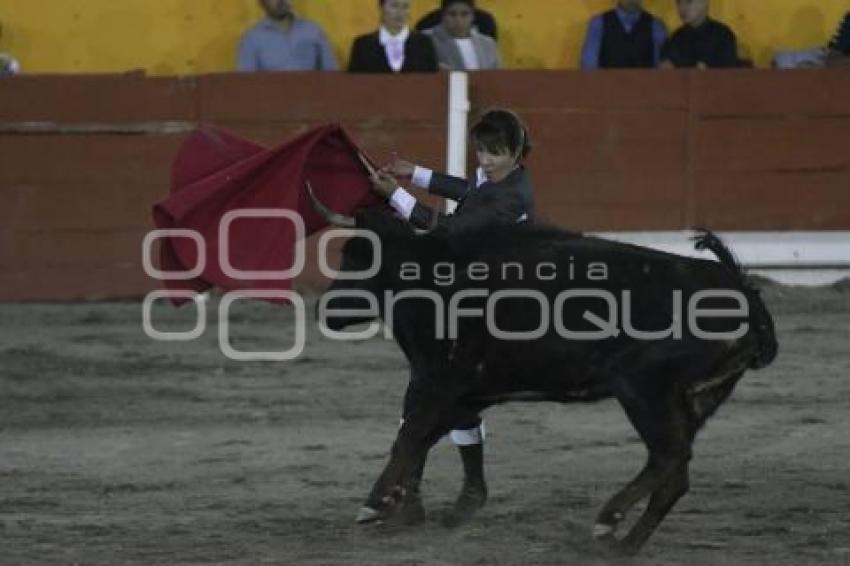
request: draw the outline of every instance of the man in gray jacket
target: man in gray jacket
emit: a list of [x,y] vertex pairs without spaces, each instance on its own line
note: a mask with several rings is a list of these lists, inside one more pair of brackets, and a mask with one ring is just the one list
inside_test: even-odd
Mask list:
[[440,67],[444,69],[464,71],[498,69],[502,67],[498,46],[492,38],[477,31],[474,27],[475,0],[442,0],[442,24],[424,32],[432,38]]

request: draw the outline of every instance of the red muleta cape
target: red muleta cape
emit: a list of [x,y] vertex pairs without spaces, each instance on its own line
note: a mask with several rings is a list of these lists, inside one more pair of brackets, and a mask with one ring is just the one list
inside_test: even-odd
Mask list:
[[[334,211],[351,216],[357,209],[381,202],[370,190],[369,174],[357,155],[363,152],[340,125],[328,125],[310,131],[278,147],[270,149],[219,129],[203,128],[192,133],[182,145],[172,167],[171,195],[154,206],[153,215],[156,226],[161,229],[189,229],[198,232],[204,239],[205,268],[196,279],[162,281],[168,289],[202,292],[216,286],[224,290],[264,289],[271,290],[291,289],[292,279],[245,279],[228,277],[219,262],[219,229],[222,219],[228,212],[241,209],[286,209],[301,214],[308,235],[327,227],[327,222],[314,210],[305,187],[305,181],[309,180],[318,199]],[[291,267],[294,258],[296,238],[295,225],[285,218],[240,218],[231,223],[228,233],[229,262],[234,268],[245,271],[281,271]],[[187,237],[166,237],[160,241],[160,269],[167,272],[189,271],[197,264],[197,244]],[[171,299],[176,304],[182,304],[186,299]]]

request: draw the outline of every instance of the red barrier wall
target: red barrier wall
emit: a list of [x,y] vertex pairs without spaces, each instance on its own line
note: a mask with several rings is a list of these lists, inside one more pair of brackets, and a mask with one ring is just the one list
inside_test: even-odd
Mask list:
[[473,77],[472,95],[474,108],[503,105],[514,108],[527,120],[536,146],[531,161],[541,213],[556,223],[585,230],[636,230],[675,229],[703,226],[718,230],[819,230],[850,228],[850,153],[847,149],[850,129],[850,73],[843,70],[790,72],[738,70],[734,71],[649,73],[634,71],[596,73],[516,72],[510,81],[502,73],[479,73]]
[[[192,78],[146,78],[142,75],[21,77],[3,80],[0,90],[0,300],[54,300],[138,296],[159,285],[141,273],[141,240],[150,228],[150,205],[167,194],[170,162],[187,126],[201,122],[218,125],[265,143],[276,144],[311,127],[341,120],[376,158],[386,158],[393,149],[436,168],[445,161],[447,76],[367,77],[338,74],[208,75]],[[557,224],[585,230],[634,230],[677,229],[697,225],[729,230],[850,230],[850,155],[846,149],[850,120],[850,74],[842,70],[789,72],[753,71],[693,72],[484,72],[472,76],[471,96],[475,109],[502,104],[518,110],[529,122],[535,147],[531,162],[541,216]],[[321,285],[312,260],[299,285]]]

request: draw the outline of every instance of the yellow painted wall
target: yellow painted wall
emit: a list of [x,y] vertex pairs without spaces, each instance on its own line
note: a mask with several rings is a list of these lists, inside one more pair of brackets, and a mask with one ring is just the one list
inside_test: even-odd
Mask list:
[[[16,55],[26,72],[116,72],[142,68],[153,74],[184,74],[232,70],[235,46],[242,31],[262,15],[256,0],[0,0],[0,21],[3,25],[0,49]],[[614,0],[479,0],[480,5],[497,15],[502,35],[501,46],[509,68],[575,68],[588,17],[612,5]],[[850,0],[712,0],[712,15],[732,26],[741,40],[742,53],[764,67],[769,64],[774,48],[801,48],[825,44],[843,14],[850,9]],[[333,40],[340,59],[344,64],[352,37],[377,27],[377,0],[294,0],[299,14],[319,22]],[[646,6],[674,27],[677,22],[673,0],[646,0]],[[415,18],[437,4],[438,0],[413,0]]]

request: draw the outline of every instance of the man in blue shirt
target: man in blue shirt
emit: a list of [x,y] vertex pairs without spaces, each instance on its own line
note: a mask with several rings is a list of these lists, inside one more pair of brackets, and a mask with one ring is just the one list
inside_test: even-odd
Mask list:
[[642,0],[619,0],[616,8],[592,18],[589,24],[581,58],[581,69],[614,68],[646,68],[655,67],[659,63],[661,48],[667,37],[666,27],[662,21],[644,10]]
[[295,17],[290,0],[259,0],[267,16],[244,34],[239,45],[237,67],[239,71],[299,71],[338,70],[338,64],[329,42],[321,28],[313,22]]

